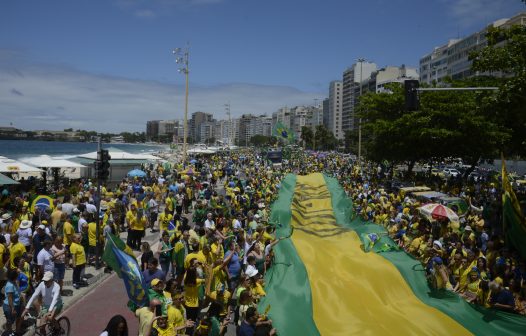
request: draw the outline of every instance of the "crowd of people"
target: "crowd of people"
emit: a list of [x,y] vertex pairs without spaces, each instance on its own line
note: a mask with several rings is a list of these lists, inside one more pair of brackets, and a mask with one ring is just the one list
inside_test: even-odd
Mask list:
[[[262,154],[247,150],[227,155],[215,155],[193,159],[191,168],[176,165],[148,164],[143,167],[147,174],[145,178],[127,178],[113,187],[103,186],[100,197],[89,180],[80,181],[73,190],[58,190],[51,208],[32,207],[32,193],[2,193],[0,208],[2,222],[0,226],[0,279],[4,288],[4,311],[7,331],[21,332],[22,315],[34,304],[33,294],[55,298],[47,301],[46,316],[53,319],[61,310],[60,290],[64,287],[65,269],[72,268],[72,287],[77,288],[88,285],[82,275],[86,266],[95,263],[97,243],[103,242],[107,233],[122,237],[136,254],[148,292],[149,306],[131,308],[139,320],[139,335],[224,335],[228,328],[234,328],[239,336],[277,334],[266,312],[258,311],[257,303],[265,294],[264,274],[272,266],[273,247],[285,238],[275,237],[274,226],[269,221],[269,206],[277,197],[282,177],[288,173],[302,174],[322,172],[337,178],[353,202],[356,214],[367,220],[385,226],[390,236],[404,249],[422,262],[427,272],[431,286],[457,292],[469,302],[521,314],[526,312],[526,272],[524,260],[504,243],[499,215],[499,190],[488,181],[451,188],[446,184],[439,187],[453,195],[468,198],[477,206],[458,222],[425,218],[418,209],[422,201],[391,187],[389,176],[375,165],[365,163],[361,170],[348,156],[336,153],[316,155],[298,151],[290,153],[282,165],[274,165]],[[124,317],[115,315],[101,335],[127,335],[128,326]],[[98,216],[104,229],[97,231]],[[160,238],[149,242],[145,237],[153,236]],[[100,213],[96,205],[100,200]]]

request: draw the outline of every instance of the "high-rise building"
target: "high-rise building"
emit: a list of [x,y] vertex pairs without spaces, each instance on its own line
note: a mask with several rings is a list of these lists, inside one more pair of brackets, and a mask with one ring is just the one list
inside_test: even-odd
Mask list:
[[442,82],[444,77],[448,76],[455,80],[466,78],[479,75],[471,70],[472,62],[468,59],[471,52],[479,50],[487,46],[486,33],[490,27],[499,27],[508,28],[514,25],[526,25],[526,12],[521,12],[509,19],[501,19],[494,22],[481,30],[461,39],[453,39],[441,46],[437,47],[430,53],[424,56],[420,60],[420,81],[424,83],[430,84],[434,81],[438,83]]
[[148,141],[152,141],[157,140],[157,139],[159,132],[159,126],[160,120],[153,120],[151,121],[147,121],[146,128],[146,137]]
[[354,111],[357,101],[357,97],[359,94],[360,83],[368,79],[373,71],[376,71],[377,67],[376,64],[368,61],[359,61],[343,72],[342,97],[342,132],[345,132],[349,130],[356,130],[358,126],[358,121]]
[[[329,122],[330,113],[329,102],[329,98],[325,98],[322,103],[323,119],[323,125],[328,129],[330,129]],[[341,101],[340,102],[341,104]]]
[[399,67],[395,66],[389,66],[385,67],[373,72],[370,77],[366,80],[362,82],[362,94],[366,92],[373,92],[378,93],[386,91],[386,85],[393,83],[398,83],[402,84],[406,80],[419,79],[419,75],[416,68],[407,67],[403,65]]
[[342,130],[342,125],[343,121],[342,116],[342,91],[343,85],[342,81],[332,81],[329,86],[328,110],[327,123],[326,128],[330,130],[337,139],[344,139],[344,134]]
[[207,122],[213,122],[213,114],[198,111],[193,113],[191,118],[189,121],[189,132],[188,134],[189,142],[199,142],[201,138],[201,129],[200,127],[202,123]]
[[202,143],[213,145],[215,141],[215,121],[205,121],[199,125],[199,133],[198,131],[199,137],[199,142]]

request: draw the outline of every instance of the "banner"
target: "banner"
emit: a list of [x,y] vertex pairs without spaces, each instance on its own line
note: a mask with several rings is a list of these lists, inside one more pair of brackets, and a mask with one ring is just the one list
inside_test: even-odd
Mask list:
[[513,190],[508,177],[504,158],[502,158],[502,188],[503,192],[502,196],[503,212],[503,227],[507,242],[513,246],[518,251],[522,258],[526,258],[526,222],[519,202]]
[[398,248],[382,226],[363,221],[354,215],[352,203],[336,180],[319,174],[304,176],[288,175],[283,181],[278,200],[272,205],[271,222],[278,223],[276,233],[278,237],[287,236],[293,226],[294,232],[290,239],[284,240],[275,246],[275,262],[265,276],[267,296],[260,301],[259,308],[261,312],[268,304],[272,306],[269,315],[280,335],[352,335],[356,334],[379,335],[521,335],[526,327],[526,318],[521,316],[469,304],[455,293],[445,290],[431,290],[425,277],[422,264],[404,251]]
[[148,304],[148,298],[146,294],[144,280],[138,264],[136,258],[128,254],[122,249],[117,246],[117,242],[120,242],[126,246],[119,238],[108,233],[104,253],[102,258],[118,275],[124,282],[130,301],[134,303],[137,306],[142,307]]

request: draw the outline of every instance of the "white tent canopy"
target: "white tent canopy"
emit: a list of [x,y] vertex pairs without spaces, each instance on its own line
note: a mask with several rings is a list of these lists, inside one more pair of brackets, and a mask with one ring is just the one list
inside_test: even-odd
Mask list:
[[64,159],[56,158],[46,155],[41,155],[41,156],[23,159],[23,162],[31,165],[36,167],[47,168],[80,168],[85,167],[84,165],[71,161]]
[[[116,148],[109,148],[107,149],[112,160],[159,160],[163,159],[153,155],[147,154],[134,154],[123,151]],[[79,155],[78,157],[90,159],[95,160],[97,159],[97,151]]]
[[13,173],[36,172],[42,172],[42,170],[33,166],[24,163],[19,161],[0,156],[0,172],[5,173]]
[[195,149],[191,149],[187,150],[187,153],[190,154],[213,154],[217,152],[215,151],[210,149],[194,148]]

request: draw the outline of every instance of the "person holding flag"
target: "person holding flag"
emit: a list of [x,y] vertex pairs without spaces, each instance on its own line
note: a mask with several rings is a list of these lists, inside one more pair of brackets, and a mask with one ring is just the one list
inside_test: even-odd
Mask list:
[[169,230],[169,228],[168,228],[170,223],[173,219],[174,218],[172,212],[168,207],[165,207],[164,212],[159,215],[158,218],[159,228],[160,232],[164,232]]

